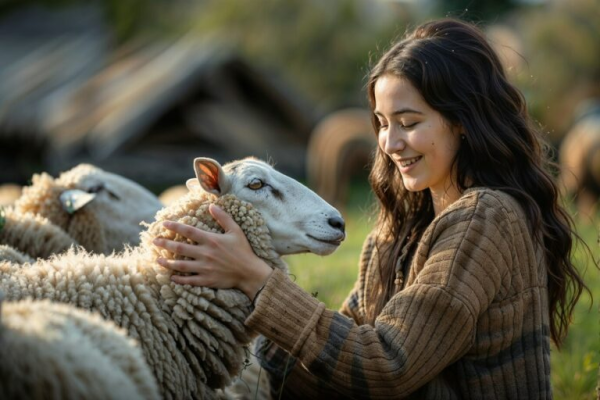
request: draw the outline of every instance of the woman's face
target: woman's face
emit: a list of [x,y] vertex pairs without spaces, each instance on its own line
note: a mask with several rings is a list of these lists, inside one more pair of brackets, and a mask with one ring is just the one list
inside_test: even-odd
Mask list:
[[451,127],[443,118],[441,114],[430,107],[408,80],[391,75],[384,75],[378,79],[374,87],[375,103],[375,113],[381,125],[378,134],[378,145],[393,161],[399,169],[406,189],[412,191],[431,190],[433,196],[457,192],[452,164],[460,144],[460,127]]

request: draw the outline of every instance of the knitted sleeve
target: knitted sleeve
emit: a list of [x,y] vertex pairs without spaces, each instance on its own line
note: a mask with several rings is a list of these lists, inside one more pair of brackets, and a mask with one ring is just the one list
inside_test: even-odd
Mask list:
[[363,244],[359,264],[359,273],[358,278],[352,290],[343,303],[340,309],[340,313],[353,319],[358,324],[364,323],[364,302],[361,297],[365,286],[365,275],[371,261],[375,243],[375,233],[373,232],[367,236],[367,237]]
[[[333,400],[338,395],[330,387],[306,370],[300,363],[296,364],[297,359],[267,338],[261,336],[256,340],[255,352],[261,366],[268,374],[272,398],[300,399],[315,398],[327,392],[328,400]],[[354,287],[340,308],[340,313],[349,317],[360,324],[362,320],[362,313],[360,309],[362,302],[361,295],[364,285],[365,272],[371,259],[374,243],[374,237],[371,233],[366,239],[362,248],[359,266],[359,275]]]
[[324,305],[300,288],[281,271],[275,271],[269,279],[253,313],[247,319],[246,324],[268,338],[297,358],[303,367],[322,382],[350,398],[404,398],[426,383],[467,352],[473,341],[478,316],[486,309],[500,289],[502,278],[511,268],[511,236],[506,228],[508,223],[506,212],[491,198],[485,199],[479,193],[473,201],[445,212],[433,222],[426,240],[430,241],[427,254],[419,253],[414,256],[422,259],[422,267],[409,285],[390,300],[374,325],[359,325],[352,319],[338,312],[326,310]]

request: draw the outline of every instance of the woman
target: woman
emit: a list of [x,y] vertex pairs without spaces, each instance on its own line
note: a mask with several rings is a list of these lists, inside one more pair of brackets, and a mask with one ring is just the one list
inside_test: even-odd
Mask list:
[[[363,246],[358,281],[339,312],[324,309],[324,305],[296,285],[282,271],[271,271],[251,250],[237,225],[218,208],[211,211],[227,232],[221,236],[174,224],[168,227],[200,244],[179,250],[193,261],[158,262],[168,268],[197,274],[192,276],[173,276],[174,282],[223,288],[239,288],[253,300],[256,307],[245,323],[264,337],[258,353],[276,391],[282,382],[285,397],[460,399],[528,399],[551,398],[550,369],[550,338],[559,346],[565,336],[574,305],[585,286],[570,260],[573,233],[570,219],[558,203],[557,189],[547,169],[545,150],[527,113],[523,97],[507,80],[500,61],[480,31],[473,26],[450,18],[422,24],[391,48],[374,67],[366,84],[379,146],[369,180],[380,204],[379,220]],[[172,251],[174,244],[160,240],[157,244]]]

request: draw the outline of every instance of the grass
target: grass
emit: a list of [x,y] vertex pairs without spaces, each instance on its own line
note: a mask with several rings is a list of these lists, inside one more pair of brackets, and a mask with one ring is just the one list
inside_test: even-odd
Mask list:
[[[552,381],[554,396],[557,400],[579,400],[596,399],[596,387],[598,380],[600,345],[600,315],[599,311],[600,297],[600,272],[584,257],[582,248],[575,248],[574,260],[592,294],[594,303],[587,293],[583,294],[574,311],[573,320],[567,338],[560,351],[553,346],[551,355]],[[368,209],[368,199],[364,201],[368,188],[361,186],[354,188],[350,197],[348,208],[343,212],[347,226],[347,239],[333,255],[322,257],[310,254],[290,257],[286,260],[299,285],[325,303],[329,308],[338,309],[352,288],[357,277],[359,256],[363,241],[372,226],[372,214]],[[594,253],[597,259],[600,258],[600,211],[594,220],[586,222],[577,221],[577,231]]]

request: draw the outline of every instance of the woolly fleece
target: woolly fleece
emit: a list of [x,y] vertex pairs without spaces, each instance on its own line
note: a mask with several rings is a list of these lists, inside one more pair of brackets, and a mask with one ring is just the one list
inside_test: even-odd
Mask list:
[[[215,389],[226,385],[240,372],[245,356],[244,348],[254,336],[243,324],[250,311],[250,300],[238,290],[215,290],[207,288],[178,285],[170,281],[171,271],[161,267],[155,261],[158,256],[173,258],[173,254],[154,246],[151,241],[157,236],[171,237],[171,232],[162,227],[161,221],[171,220],[194,225],[205,230],[220,232],[221,228],[208,213],[208,204],[214,202],[235,218],[248,238],[255,252],[273,267],[285,269],[285,264],[273,248],[270,235],[263,219],[253,206],[230,195],[217,198],[205,192],[193,191],[156,215],[156,219],[142,235],[142,243],[138,248],[126,250],[114,256],[96,255],[73,249],[61,255],[38,261],[22,269],[8,262],[0,263],[0,285],[9,300],[20,300],[28,297],[70,303],[82,308],[96,311],[125,329],[129,336],[139,341],[145,357],[153,372],[164,398],[200,398],[207,399],[216,397]],[[182,237],[172,237],[180,242]]]
[[27,399],[31,400],[44,399],[130,399],[151,400],[160,398],[157,385],[135,341],[127,337],[125,331],[98,316],[71,306],[43,301],[26,300],[13,303],[3,303],[0,318],[0,398],[7,400]]
[[12,247],[22,253],[34,258],[48,258],[50,255],[63,252],[73,245],[77,245],[76,241],[62,229],[55,225],[46,218],[38,215],[30,214],[22,214],[11,208],[7,208],[4,213],[4,224],[0,230],[0,244],[7,245]]
[[0,261],[7,261],[12,263],[21,264],[34,262],[34,259],[24,254],[18,250],[10,246],[6,245],[0,245]]

